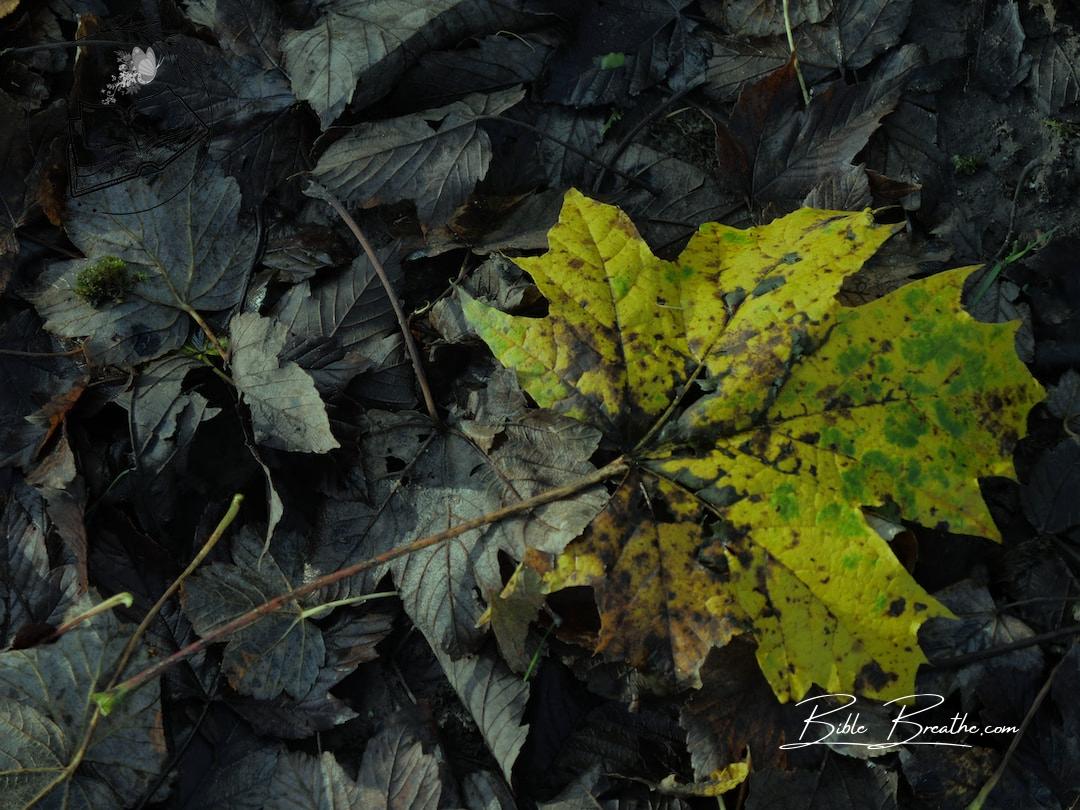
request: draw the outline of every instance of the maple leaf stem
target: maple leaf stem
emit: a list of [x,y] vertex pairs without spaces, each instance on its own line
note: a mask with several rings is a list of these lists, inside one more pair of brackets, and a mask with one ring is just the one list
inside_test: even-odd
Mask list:
[[468,532],[547,504],[567,498],[629,471],[629,463],[621,457],[594,472],[563,485],[466,521],[443,531],[417,539],[375,556],[336,570],[310,581],[299,587],[270,599],[208,633],[201,638],[118,684],[112,685],[103,692],[96,693],[95,698],[99,703],[112,703],[160,675],[172,666],[201,651],[210,645],[246,628],[289,603],[343,580],[391,561],[439,544]]
[[687,394],[690,388],[700,375],[704,368],[704,363],[699,363],[682,388],[665,410],[653,424],[641,440],[633,448],[634,453],[638,452],[649,444],[654,437],[656,433],[660,431]]
[[53,642],[83,622],[95,616],[108,611],[120,605],[131,607],[133,598],[129,592],[123,592],[112,596],[59,626],[49,635],[44,638],[40,643]]
[[209,537],[188,565],[163,593],[147,613],[129,639],[121,654],[107,688],[112,688],[119,680],[137,646],[139,641],[168,600],[175,594],[182,584],[196,569],[212,550],[238,515],[244,498],[243,494],[235,494],[227,510]]
[[340,201],[323,188],[318,195],[335,210],[356,238],[373,267],[386,292],[403,336],[416,378],[424,399],[426,410],[433,421],[441,423],[418,349],[413,338],[406,316],[394,291],[385,268],[361,228],[344,207]]
[[789,49],[792,55],[792,61],[800,86],[804,102],[808,106],[810,103],[810,96],[798,60],[793,34],[790,12],[790,0],[783,0],[783,12],[785,27]]

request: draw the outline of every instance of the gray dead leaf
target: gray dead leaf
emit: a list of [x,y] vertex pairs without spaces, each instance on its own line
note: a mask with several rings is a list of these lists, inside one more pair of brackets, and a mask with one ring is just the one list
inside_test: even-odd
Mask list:
[[[223,668],[232,687],[243,694],[262,700],[273,700],[284,692],[298,701],[308,696],[326,662],[326,647],[322,629],[303,613],[314,603],[312,597],[299,601],[294,600],[228,637],[223,656]],[[300,585],[300,578],[297,574],[296,538],[289,536],[284,543],[275,543],[270,552],[262,553],[264,543],[252,530],[244,529],[233,546],[233,563],[216,563],[201,569],[184,583],[181,593],[181,603],[196,632],[204,636],[263,603]]]
[[986,24],[979,39],[976,55],[975,74],[989,92],[999,97],[1004,97],[1027,77],[1032,61],[1031,56],[1024,52],[1025,33],[1020,21],[1017,0],[998,0],[989,10]]
[[353,97],[357,82],[368,71],[393,59],[403,61],[402,47],[441,14],[459,4],[462,0],[331,0],[323,6],[323,13],[314,27],[301,31],[289,31],[280,42],[295,96],[310,103],[319,116],[323,129],[327,128],[344,110]]
[[[501,412],[493,424],[458,418],[445,430],[419,414],[369,411],[365,416],[365,434],[360,443],[366,479],[372,483],[369,500],[329,500],[321,520],[320,543],[310,562],[313,571],[328,572],[385,551],[404,542],[439,532],[585,475],[593,469],[587,460],[598,445],[599,433],[584,424],[543,411]],[[375,569],[355,583],[342,583],[324,598],[339,599],[367,591],[388,569],[392,572],[407,613],[433,644],[455,656],[476,649],[485,635],[476,625],[484,609],[478,595],[502,590],[499,550],[520,560],[528,547],[556,554],[594,518],[607,499],[596,489],[460,535]]]
[[[4,784],[3,803],[9,807],[31,806],[48,810],[91,810],[117,806],[117,797],[139,797],[154,782],[167,757],[157,680],[127,694],[101,722],[78,766],[71,775],[61,773],[74,758],[96,708],[90,694],[105,685],[130,633],[107,611],[77,625],[53,644],[0,653],[0,771]],[[84,599],[68,612],[67,619],[92,607],[92,600]],[[134,672],[149,662],[143,652],[130,663]],[[46,795],[35,801],[37,794],[63,775]]]
[[[708,0],[702,4],[705,15],[732,34],[739,37],[762,37],[785,33],[785,23],[782,0]],[[818,23],[824,20],[832,8],[832,0],[799,0],[790,4],[789,14],[792,27],[799,27],[803,22]]]
[[970,275],[965,281],[965,295],[964,300],[972,316],[981,321],[989,323],[1002,323],[1010,321],[1021,320],[1021,325],[1017,332],[1015,341],[1017,353],[1022,361],[1030,363],[1034,360],[1035,343],[1030,306],[1021,299],[1021,289],[1015,282],[998,275],[977,301],[973,300],[975,292],[982,291],[982,285],[987,273],[992,272],[993,267],[988,265]]
[[[1034,636],[1034,631],[1016,616],[1004,614],[998,609],[986,587],[971,580],[963,580],[933,594],[960,619],[932,618],[919,629],[919,643],[928,658],[935,660],[976,652]],[[923,693],[946,696],[959,689],[963,708],[968,711],[974,704],[977,687],[1001,667],[1009,668],[1012,678],[1033,684],[1043,670],[1043,653],[1036,645],[956,668],[928,668],[920,671],[917,683],[918,690]]]
[[0,648],[7,648],[20,630],[30,625],[41,623],[58,624],[76,597],[79,584],[74,565],[51,568],[46,543],[46,536],[50,528],[43,498],[23,482],[17,481],[1,499],[0,513]]
[[[744,84],[757,81],[769,73],[782,67],[790,58],[790,50],[785,39],[781,37],[763,40],[751,41],[743,39],[724,37],[711,42],[712,52],[707,64],[706,81],[701,90],[709,97],[721,102],[730,102],[736,99]],[[815,84],[829,72],[830,68],[810,63],[804,58],[799,61],[805,80],[811,85]]]
[[127,408],[135,463],[140,476],[157,476],[193,438],[195,429],[202,420],[212,418],[220,409],[210,407],[205,397],[194,391],[182,394],[182,385],[187,374],[202,365],[194,358],[182,355],[173,355],[142,367],[134,378],[131,389],[119,402]]
[[850,211],[862,210],[871,204],[871,193],[864,164],[845,167],[823,178],[809,193],[803,201],[803,206],[829,210]]
[[[350,128],[344,137],[330,145],[320,158],[312,175],[330,191],[347,202],[365,207],[408,200],[415,203],[420,220],[426,226],[446,222],[457,207],[463,203],[486,172],[492,155],[490,139],[480,126],[479,118],[504,112],[524,97],[524,89],[517,87],[487,95],[474,94],[444,107],[397,118],[362,123]],[[319,196],[314,190],[308,190],[310,196]]]
[[298,751],[279,754],[270,784],[263,810],[351,810],[355,808],[370,806],[363,803],[360,789],[341,767],[332,753],[325,752],[317,758]]
[[[255,256],[256,233],[239,222],[241,196],[237,182],[212,164],[201,170],[198,179],[175,192],[176,180],[194,171],[191,160],[181,158],[148,181],[119,184],[70,200],[64,230],[89,259],[54,264],[42,274],[39,285],[31,297],[50,332],[67,337],[88,336],[83,346],[97,362],[124,365],[156,358],[184,345],[195,325],[187,309],[205,313],[227,310],[239,303]],[[79,273],[107,255],[124,261],[128,289],[118,292],[118,300],[104,300],[93,304],[75,295]]]
[[295,452],[325,453],[340,446],[330,431],[325,407],[310,376],[294,362],[280,363],[278,356],[288,339],[285,325],[252,313],[240,313],[230,321],[230,368],[233,380],[250,410],[256,443],[276,449]]
[[511,779],[512,768],[528,734],[529,724],[521,725],[529,695],[529,686],[520,676],[516,675],[493,653],[485,650],[455,660],[433,644],[433,649],[449,681],[477,725],[484,740],[507,780]]
[[800,60],[819,65],[830,65],[842,71],[856,70],[865,67],[875,58],[898,43],[911,15],[913,0],[832,0],[832,11],[828,18],[819,25],[802,26],[796,39]]
[[[524,304],[534,302],[539,294],[520,268],[505,256],[496,253],[477,268],[461,285],[469,294],[505,311],[513,311]],[[455,294],[441,299],[434,304],[429,315],[429,324],[449,343],[458,343],[477,336],[475,331],[464,317],[459,297]]]
[[1045,115],[1056,115],[1064,108],[1080,100],[1080,38],[1066,26],[1061,26],[1061,30],[1054,34],[1030,41],[1029,45],[1032,61],[1027,84],[1041,112]]
[[1047,407],[1053,415],[1061,419],[1070,419],[1080,414],[1080,374],[1074,369],[1068,369],[1062,375],[1056,385],[1050,386],[1046,402]]
[[[281,359],[295,362],[310,374],[321,392],[341,391],[359,374],[377,370],[401,361],[403,352],[403,341],[389,298],[367,256],[361,253],[348,267],[323,270],[317,278],[297,284],[286,291],[270,310],[269,316],[286,327],[289,335]],[[391,281],[399,283],[403,273],[395,245],[377,251]]]
[[556,37],[548,34],[525,34],[502,31],[493,35],[479,38],[474,47],[461,47],[424,54],[400,79],[389,98],[403,109],[423,109],[447,104],[471,93],[490,92],[533,81],[539,77],[558,41]]
[[442,789],[439,777],[439,763],[433,755],[424,753],[421,745],[403,724],[391,723],[368,742],[358,777],[360,802],[357,806],[374,810],[434,810],[438,808]]

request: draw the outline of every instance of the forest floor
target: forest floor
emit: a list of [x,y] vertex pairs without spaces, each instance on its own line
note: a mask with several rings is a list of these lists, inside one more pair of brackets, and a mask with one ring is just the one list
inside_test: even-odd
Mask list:
[[[114,0],[0,0],[0,650],[0,805],[90,808],[344,808],[853,810],[1075,808],[1080,800],[1080,151],[1080,6],[1068,0],[792,0],[788,27],[781,0]],[[577,268],[619,235],[647,267],[698,274],[686,246],[716,222],[757,234],[801,208],[871,213],[842,249],[831,243],[776,254],[772,267],[811,259],[828,293],[820,321],[956,267],[973,266],[962,300],[978,322],[1020,322],[1012,350],[986,337],[987,368],[1026,368],[1049,395],[1030,410],[989,394],[972,407],[971,455],[1001,475],[968,474],[966,455],[932,481],[909,465],[888,497],[853,502],[899,584],[956,618],[912,618],[903,597],[854,628],[850,648],[836,653],[834,589],[781,609],[769,600],[770,564],[757,567],[760,613],[725,602],[753,539],[726,511],[751,493],[714,482],[689,524],[646,448],[722,386],[726,375],[697,369],[660,420],[627,381],[638,335],[617,321],[591,333],[574,318],[606,310],[608,289]],[[876,622],[911,619],[907,634],[924,730],[883,699],[890,676],[861,646]],[[817,746],[781,747],[823,735],[810,718],[826,688],[797,650],[834,651],[833,693],[855,692],[858,704],[828,703],[837,728]],[[549,361],[506,346],[527,319],[501,320],[492,308],[562,328]],[[825,279],[886,226],[895,233],[836,293]],[[771,404],[807,349],[796,339],[769,378]],[[773,610],[789,633],[782,677],[769,670]],[[762,362],[753,335],[727,349]],[[741,288],[721,297],[731,319],[748,294]],[[666,356],[660,325],[642,366]],[[641,324],[670,323],[661,296]],[[620,269],[606,256],[613,315]],[[562,496],[524,510],[515,504],[562,488]],[[553,282],[548,262],[580,251]],[[552,585],[556,558],[579,567]],[[764,302],[786,280],[749,288]],[[951,520],[908,510],[933,501]],[[919,744],[873,748],[906,732]],[[449,530],[423,550],[401,546]],[[671,563],[682,531],[691,553]],[[927,371],[955,349],[940,342]],[[619,357],[603,352],[617,330]]]

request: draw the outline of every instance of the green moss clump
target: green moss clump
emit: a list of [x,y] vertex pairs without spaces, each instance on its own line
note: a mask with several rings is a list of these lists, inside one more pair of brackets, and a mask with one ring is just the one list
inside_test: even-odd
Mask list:
[[983,162],[979,157],[972,155],[953,155],[951,159],[956,173],[962,176],[972,176],[983,166]]
[[122,303],[130,289],[136,284],[146,280],[146,274],[142,272],[129,273],[125,261],[114,256],[106,256],[79,271],[76,275],[74,289],[75,295],[92,306],[97,307],[107,302]]

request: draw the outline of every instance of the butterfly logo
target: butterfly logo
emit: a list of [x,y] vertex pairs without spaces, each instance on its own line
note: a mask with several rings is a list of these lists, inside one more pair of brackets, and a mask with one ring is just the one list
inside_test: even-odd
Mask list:
[[137,83],[141,85],[147,85],[153,81],[157,73],[159,63],[152,48],[148,48],[145,52],[140,47],[134,47],[131,53],[130,62],[134,70]]
[[118,71],[102,91],[104,105],[114,104],[118,94],[135,95],[140,88],[153,82],[164,59],[158,59],[152,47],[145,50],[135,46],[131,52],[117,51]]

